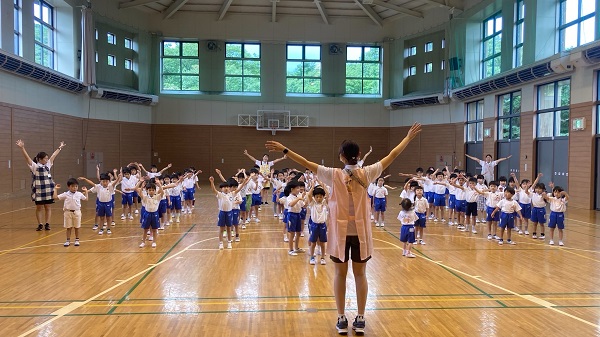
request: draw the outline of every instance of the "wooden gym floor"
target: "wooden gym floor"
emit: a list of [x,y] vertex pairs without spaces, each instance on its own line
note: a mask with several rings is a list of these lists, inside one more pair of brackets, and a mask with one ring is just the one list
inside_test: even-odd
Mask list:
[[[262,223],[250,224],[232,250],[217,250],[216,199],[204,188],[198,193],[195,214],[183,216],[183,221],[160,233],[157,248],[138,248],[140,229],[137,221],[118,221],[112,235],[100,236],[91,229],[94,218],[94,200],[85,204],[80,247],[62,247],[65,239],[60,202],[54,205],[51,231],[35,232],[34,206],[25,198],[2,203],[0,233],[0,336],[335,336],[336,312],[332,288],[333,264],[309,266],[307,255],[289,256],[282,238],[282,226],[274,220],[271,205],[261,211]],[[546,242],[516,235],[516,246],[500,246],[486,239],[487,231],[480,225],[478,234],[466,234],[444,224],[429,222],[425,237],[427,245],[416,247],[417,259],[403,258],[397,220],[399,193],[391,191],[385,229],[373,228],[375,252],[368,265],[369,289],[366,317],[368,336],[413,336],[600,336],[600,232],[596,212],[571,210],[567,213],[565,247],[549,246]],[[356,314],[353,278],[349,275],[346,312],[351,320]],[[306,247],[306,236],[301,246]]]

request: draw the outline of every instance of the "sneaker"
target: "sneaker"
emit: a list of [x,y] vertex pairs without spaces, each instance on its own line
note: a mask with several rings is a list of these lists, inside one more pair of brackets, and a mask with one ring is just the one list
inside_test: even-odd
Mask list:
[[76,239],[74,243],[74,246],[80,246],[80,243],[78,239]]
[[274,217],[278,217],[278,213],[277,215],[275,212]]
[[521,230],[519,230],[518,233],[519,235],[523,235],[525,233]]
[[158,230],[163,230],[166,228],[162,227],[159,227]]
[[228,241],[227,245],[227,249],[232,249],[232,242],[230,241]]
[[223,250],[224,248],[223,242],[219,242],[219,250]]
[[238,236],[235,237],[235,242],[240,242],[240,237]]
[[[248,224],[250,223],[250,219],[248,218],[246,218],[245,223]],[[243,226],[243,229],[245,229],[245,226]]]
[[545,238],[545,234],[543,233],[541,233],[539,237],[540,240],[544,240]]
[[372,222],[374,219],[374,215],[371,214],[370,218]]
[[426,244],[423,240],[419,240],[419,244],[423,245],[427,245]]
[[173,214],[172,213],[171,218],[174,218],[176,216]]
[[405,256],[408,258],[416,258],[416,255],[415,255],[411,253],[407,253]]
[[129,216],[129,220],[133,220],[134,219],[133,215],[130,214]]
[[246,228],[245,224],[242,224],[241,228],[243,229],[241,230],[245,230]]
[[288,250],[288,255],[292,256],[296,256],[298,255],[294,250],[290,250],[289,252]]
[[436,218],[433,219],[434,222],[438,222],[439,220]]
[[494,239],[496,240],[500,240],[500,237],[496,235],[494,235]]
[[454,224],[454,222],[453,221],[449,221],[448,224],[449,226],[453,226]]
[[488,234],[487,237],[488,240],[491,240],[493,238],[491,234]]
[[152,248],[156,248],[157,245],[154,241],[151,245]]
[[315,265],[316,263],[315,257],[313,256],[311,256],[309,262],[310,265]]
[[45,230],[50,230],[51,229],[49,223],[46,223],[44,227]]
[[375,224],[375,227],[379,227],[380,225],[377,221]]
[[262,209],[259,205],[258,210],[258,211],[262,211]]
[[552,240],[550,240],[549,243],[549,245],[554,245],[554,241]]
[[106,223],[105,223],[102,228],[102,229],[106,229],[107,227]]
[[402,256],[406,256],[406,252],[407,251],[403,250]]
[[478,233],[476,229],[474,228],[473,227],[472,232],[473,234],[477,234]]
[[564,246],[564,245],[563,241],[560,241],[560,239],[558,245],[560,246]]
[[66,247],[70,246],[70,242],[68,239],[64,244],[63,246]]
[[153,239],[153,236],[151,236],[147,239],[150,241],[153,241],[154,237]]
[[121,220],[125,220],[126,218],[124,214],[122,214],[120,218]]
[[143,243],[140,243],[139,247],[142,248],[146,247],[145,246],[145,242],[141,242]]
[[507,240],[507,244],[513,245],[517,245],[515,244],[517,243],[511,240]]
[[98,235],[103,235],[104,232],[101,228],[98,232]]
[[135,209],[134,214],[138,215],[136,214],[139,214],[139,212],[140,211],[136,210]]
[[39,224],[36,230],[37,231],[42,231],[44,227],[42,224]]
[[340,317],[339,317],[337,321],[336,328],[338,332],[338,334],[345,335],[348,333],[348,321],[346,317],[344,316]]
[[289,242],[288,236],[286,235],[284,235],[284,242]]
[[322,265],[326,265],[327,264],[325,258],[321,258],[320,260],[320,264]]
[[446,222],[446,219],[441,219],[442,222]]
[[501,238],[498,242],[499,245],[503,245],[503,241]]
[[356,317],[353,323],[353,327],[352,328],[357,335],[363,335],[364,333],[365,326],[365,322],[364,318],[361,318],[359,321],[359,317]]
[[460,224],[458,224],[457,227],[457,229],[463,229],[466,227],[464,225]]
[[256,218],[254,218],[254,222],[257,223],[261,222],[260,219]]
[[526,236],[530,234],[527,230],[525,232],[524,230],[524,235],[526,235]]
[[111,224],[111,226],[115,226],[116,225],[114,221],[112,221]]
[[297,253],[301,253],[305,251],[305,250],[301,248],[297,248],[296,250],[293,250]]
[[385,225],[382,221],[380,224],[380,227],[385,227]]
[[108,228],[106,233],[108,234],[112,234],[111,230],[112,229]]
[[538,238],[535,232],[533,233],[532,234],[532,239],[537,239]]
[[97,225],[99,224],[95,224],[92,229],[95,230],[97,230],[99,226]]
[[178,223],[180,223],[180,219],[181,218],[177,217],[175,222]]
[[480,223],[481,221],[478,219],[476,219],[476,223]]
[[283,215],[281,214],[279,214],[278,218],[280,219],[278,220],[283,220]]

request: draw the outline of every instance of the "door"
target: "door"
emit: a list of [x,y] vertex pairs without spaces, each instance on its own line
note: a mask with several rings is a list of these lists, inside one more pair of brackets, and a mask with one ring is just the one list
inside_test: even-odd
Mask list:
[[596,165],[596,191],[595,195],[596,200],[596,204],[595,208],[600,211],[600,159],[599,161],[600,155],[600,138],[596,138],[596,161],[595,159]]
[[537,173],[541,173],[544,175],[539,181],[545,184],[548,191],[550,191],[548,184],[551,180],[556,186],[560,186],[567,191],[568,185],[568,139],[556,139],[554,140],[541,140],[537,142]]
[[509,177],[510,173],[516,173],[519,178],[520,164],[520,141],[511,141],[509,142],[499,142],[497,152],[497,158],[504,158],[512,155],[512,157],[504,161],[500,162],[497,166],[497,170],[495,176],[497,180],[501,176]]
[[[471,156],[478,158],[483,159],[483,142],[477,143],[466,143],[466,153]],[[465,168],[466,172],[473,174],[479,174],[481,171],[481,165],[475,161],[469,158],[465,158],[466,166]]]

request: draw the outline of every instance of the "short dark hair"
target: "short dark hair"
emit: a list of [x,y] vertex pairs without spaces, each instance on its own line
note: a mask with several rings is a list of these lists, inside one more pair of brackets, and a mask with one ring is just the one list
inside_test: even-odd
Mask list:
[[348,164],[352,165],[356,165],[358,161],[358,157],[360,152],[360,148],[358,144],[355,142],[351,140],[344,140],[340,146],[339,150],[339,154],[341,155],[347,160]]
[[157,168],[157,167],[154,163],[153,165],[152,163],[151,168]]
[[406,198],[404,198],[400,203],[401,206],[403,210],[408,211],[409,211],[413,204],[410,199]]
[[122,169],[122,173],[125,174],[131,174],[131,171],[129,167],[126,167]]
[[552,191],[554,192],[552,193],[557,192],[563,192],[564,190],[563,188],[559,186],[555,186]]
[[148,183],[145,187],[147,190],[153,189],[154,190],[158,189],[157,188],[156,184],[155,184],[151,182],[152,183]]
[[444,176],[444,173],[439,171],[436,173],[436,177],[440,176]]
[[529,183],[531,181],[528,179],[522,179],[520,185],[521,183],[521,185],[525,183]]
[[491,185],[498,187],[499,185],[500,184],[496,181],[491,181],[490,183],[489,181],[489,186],[493,186]]
[[483,175],[480,174],[475,177],[478,179],[485,179]]
[[503,191],[511,193],[513,196],[515,193],[515,189],[511,187],[508,187]]
[[313,190],[312,194],[314,195],[312,196],[321,195],[322,195],[324,198],[326,194],[324,188],[323,188],[320,186],[316,186]]
[[244,174],[245,173],[241,172],[237,174],[237,178],[243,179],[244,178]]
[[44,158],[48,156],[48,154],[47,153],[42,151],[37,154],[33,160],[36,164],[37,163]]
[[419,190],[423,190],[423,187],[417,184],[416,188],[415,186],[415,191]]
[[452,178],[456,178],[459,176],[455,173],[452,173],[452,175],[451,173],[449,177]]
[[69,178],[67,182],[67,186],[69,187],[73,185],[79,185],[78,180],[74,178]]
[[100,173],[100,178],[101,182],[103,180],[110,180],[110,178],[108,174],[104,173],[103,173],[101,175]]
[[259,172],[256,168],[252,168],[251,170],[250,168],[250,173],[258,174]]
[[229,187],[229,183],[227,182],[222,182],[219,184],[219,188]]
[[468,183],[469,182],[477,183],[477,179],[473,177],[472,177],[468,179]]
[[508,179],[504,176],[500,176],[498,180],[500,182],[504,181],[505,183],[507,180]]
[[415,188],[420,186],[418,182],[416,181],[412,181],[411,183],[410,181],[409,187],[415,187]]
[[534,189],[538,189],[537,188],[541,189],[545,191],[546,190],[545,185],[544,183],[538,182],[534,187]]
[[486,158],[487,157],[493,158],[491,154],[486,154]]
[[423,168],[422,167],[418,167],[416,170],[417,173],[422,172],[420,173],[424,172]]
[[227,182],[230,187],[235,187],[236,189],[239,185],[238,181],[237,180],[233,178],[229,178],[227,181]]

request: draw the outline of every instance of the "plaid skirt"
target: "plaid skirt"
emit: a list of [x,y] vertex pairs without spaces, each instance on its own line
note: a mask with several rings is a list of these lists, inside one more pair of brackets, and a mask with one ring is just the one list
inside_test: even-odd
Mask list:
[[477,209],[480,210],[485,210],[486,208],[486,198],[484,196],[480,195],[477,200]]
[[53,195],[55,184],[50,175],[50,171],[45,165],[41,165],[37,167],[35,172],[32,172],[32,200],[38,202],[45,201],[49,201],[53,200]]

